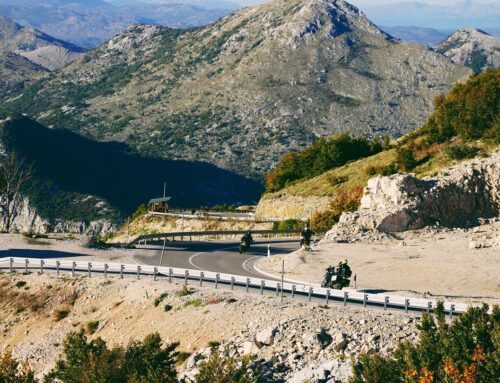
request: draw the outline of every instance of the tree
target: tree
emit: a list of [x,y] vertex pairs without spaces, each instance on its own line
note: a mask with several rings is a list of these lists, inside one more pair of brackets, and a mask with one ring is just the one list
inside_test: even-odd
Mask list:
[[220,351],[213,350],[208,360],[200,364],[199,372],[196,376],[196,383],[258,383],[263,381],[261,370],[257,365],[252,365],[250,356],[239,359],[225,355],[222,355]]
[[27,163],[26,159],[21,157],[15,152],[11,152],[0,161],[0,190],[2,213],[5,218],[5,231],[10,232],[13,217],[21,201],[21,193],[23,188],[32,177],[33,169],[32,165]]
[[35,383],[39,382],[35,379],[33,372],[25,365],[22,365],[16,360],[12,358],[12,354],[8,352],[0,357],[0,383]]

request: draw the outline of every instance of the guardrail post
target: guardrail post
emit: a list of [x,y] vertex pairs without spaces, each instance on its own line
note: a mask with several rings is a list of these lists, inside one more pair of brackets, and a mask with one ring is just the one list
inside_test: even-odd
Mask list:
[[216,290],[218,288],[218,284],[220,276],[220,274],[216,273],[215,282],[215,286]]
[[140,277],[141,267],[139,264],[137,267],[137,278],[139,281]]
[[123,273],[124,271],[124,265],[122,264],[120,264],[120,278],[123,279],[124,277]]
[[201,288],[202,286],[204,276],[204,272],[200,272],[200,275],[199,284]]
[[453,304],[451,304],[449,314],[449,318],[451,319],[453,318],[454,308],[455,310],[455,305]]
[[107,278],[108,265],[106,262],[104,265],[104,277]]
[[432,303],[430,300],[427,305],[427,313],[430,313],[432,308]]
[[368,299],[368,294],[364,294],[363,303],[363,307],[366,307]]
[[280,288],[280,283],[277,283],[276,288],[276,296],[280,295],[279,294]]
[[76,262],[73,261],[72,264],[72,277],[75,277],[75,274]]
[[171,269],[170,267],[169,272],[169,283],[173,283],[172,282],[173,269]]
[[247,278],[246,281],[246,292],[249,292],[250,280],[250,278]]
[[40,260],[40,273],[43,274],[44,272],[44,260],[42,260],[44,259]]
[[405,313],[408,313],[408,309],[410,300],[409,299],[405,299]]
[[265,285],[265,281],[263,280],[261,280],[261,295],[263,295],[264,287]]
[[153,271],[154,277],[154,281],[157,281],[158,268],[156,267],[154,267]]
[[59,276],[60,274],[60,261],[57,260],[56,263],[56,275]]
[[312,299],[313,288],[311,286],[309,289],[308,300],[311,301]]
[[330,294],[330,290],[328,289],[327,288],[326,295],[326,303],[325,301],[326,306],[328,306]]
[[344,306],[347,306],[348,294],[348,292],[344,292]]
[[13,263],[14,259],[13,258],[9,258],[9,265],[10,273],[13,273]]
[[234,285],[235,279],[234,277],[231,277],[231,290],[233,290],[234,289]]
[[88,277],[91,278],[92,263],[90,262],[88,262]]
[[188,270],[185,270],[185,285],[186,285],[188,284],[188,280],[189,272]]
[[292,300],[295,296],[296,285],[292,285]]
[[385,296],[384,299],[384,310],[387,310],[388,305],[390,297],[389,299],[389,296]]
[[28,274],[28,267],[29,261],[26,257],[25,262],[25,274]]

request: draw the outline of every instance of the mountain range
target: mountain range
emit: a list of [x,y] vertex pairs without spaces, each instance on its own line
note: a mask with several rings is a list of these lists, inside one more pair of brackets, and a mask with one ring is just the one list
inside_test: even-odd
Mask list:
[[16,92],[48,74],[50,71],[58,69],[75,59],[82,53],[83,49],[66,42],[56,39],[31,27],[23,27],[8,18],[0,16],[0,98],[8,97],[12,92]]
[[51,127],[68,129],[96,140],[125,142],[134,150],[144,155],[173,159],[202,160],[239,173],[259,178],[288,151],[305,147],[319,137],[347,131],[356,134],[376,135],[386,132],[395,137],[411,131],[421,125],[431,110],[433,96],[446,91],[457,81],[465,80],[473,72],[422,46],[400,42],[380,30],[355,7],[342,0],[276,0],[256,7],[243,9],[204,28],[181,30],[142,25],[131,27],[98,48],[87,53],[46,80],[42,80],[10,102],[4,103],[2,113],[24,113]]

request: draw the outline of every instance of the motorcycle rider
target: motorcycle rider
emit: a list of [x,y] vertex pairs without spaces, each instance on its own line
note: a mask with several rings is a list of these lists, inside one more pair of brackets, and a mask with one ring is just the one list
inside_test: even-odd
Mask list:
[[253,238],[250,231],[249,231],[241,238],[241,242],[245,244],[248,249],[253,242]]
[[309,247],[311,242],[311,238],[314,233],[308,226],[306,223],[304,227],[301,231],[301,236],[302,238],[301,243],[302,247],[304,245],[307,247]]
[[352,271],[348,264],[348,262],[346,259],[343,261],[339,262],[338,269],[337,267],[338,283],[340,288],[347,287],[351,284],[349,279],[352,275]]

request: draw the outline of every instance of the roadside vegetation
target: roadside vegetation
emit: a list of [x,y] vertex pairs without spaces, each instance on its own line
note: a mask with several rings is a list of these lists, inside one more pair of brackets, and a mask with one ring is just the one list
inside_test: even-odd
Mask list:
[[443,168],[459,161],[484,155],[497,148],[500,143],[500,69],[494,69],[473,77],[463,84],[458,84],[446,95],[441,95],[435,98],[435,111],[421,128],[396,141],[389,142],[388,136],[370,141],[365,138],[353,138],[346,135],[337,136],[330,139],[322,139],[302,152],[286,154],[275,169],[268,173],[266,181],[267,198],[289,195],[306,196],[332,196],[332,201],[328,210],[314,215],[311,221],[312,226],[318,228],[328,228],[337,222],[342,211],[356,210],[362,195],[362,189],[370,178],[378,175],[387,176],[399,173],[411,172],[420,177],[436,175]]
[[[489,313],[489,306],[473,307],[450,323],[446,321],[442,303],[439,303],[434,314],[424,314],[419,325],[420,338],[415,342],[402,341],[390,355],[383,355],[374,350],[363,353],[352,363],[353,376],[348,383],[470,383],[493,382],[500,376],[500,309],[496,305]],[[177,370],[191,354],[177,350],[179,343],[165,344],[158,333],[149,334],[143,341],[133,341],[126,347],[109,347],[102,338],[90,339],[83,331],[68,334],[63,345],[63,353],[51,372],[44,377],[44,382],[79,383],[116,383],[120,382],[141,383],[181,383]],[[244,357],[230,356],[221,348],[219,342],[210,342],[211,353],[199,366],[194,380],[198,383],[257,383],[274,381],[272,375],[264,376],[262,372],[263,361],[250,356]],[[0,382],[19,383],[39,383],[28,365],[14,359],[8,351],[0,357]]]

